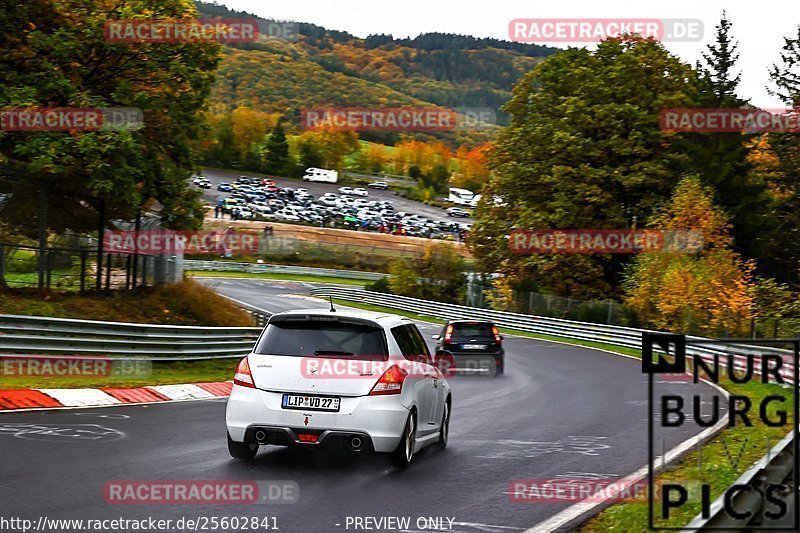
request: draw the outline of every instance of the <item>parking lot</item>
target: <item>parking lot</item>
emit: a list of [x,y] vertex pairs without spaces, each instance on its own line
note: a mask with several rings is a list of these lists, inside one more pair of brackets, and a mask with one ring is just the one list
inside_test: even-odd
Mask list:
[[446,210],[404,198],[389,190],[341,186],[341,184],[312,182],[279,178],[266,182],[252,174],[207,169],[201,174],[207,181],[206,185],[194,184],[202,187],[204,200],[213,206],[220,206],[213,216],[246,220],[260,220],[313,225],[323,227],[332,227],[451,240],[461,240],[473,221],[469,217],[448,215]]

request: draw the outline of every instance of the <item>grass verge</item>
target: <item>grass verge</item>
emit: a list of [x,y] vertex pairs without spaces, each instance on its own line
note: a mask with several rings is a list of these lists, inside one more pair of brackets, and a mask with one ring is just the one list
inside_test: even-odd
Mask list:
[[0,314],[10,314],[156,324],[223,326],[254,326],[253,318],[231,301],[219,295],[215,291],[192,280],[186,280],[178,284],[143,288],[133,291],[112,291],[108,293],[96,293],[84,294],[65,292],[49,292],[41,293],[35,290],[16,290],[0,291]]
[[226,381],[232,379],[235,368],[240,358],[234,358],[199,361],[175,362],[153,362],[150,375],[143,375],[135,378],[127,377],[101,376],[38,377],[20,376],[3,376],[0,388],[4,390],[34,388],[125,388],[158,385],[203,382]]

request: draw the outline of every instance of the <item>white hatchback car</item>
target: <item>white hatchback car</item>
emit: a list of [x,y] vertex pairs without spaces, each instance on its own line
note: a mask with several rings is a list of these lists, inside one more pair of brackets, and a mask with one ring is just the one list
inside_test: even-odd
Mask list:
[[282,312],[271,316],[252,352],[238,364],[226,410],[227,439],[230,455],[239,459],[254,459],[260,445],[280,445],[312,448],[334,446],[355,451],[367,450],[390,453],[394,465],[406,468],[419,450],[430,445],[447,446],[452,400],[451,387],[435,363],[421,334],[411,320],[400,316],[364,311],[330,310],[302,310]]

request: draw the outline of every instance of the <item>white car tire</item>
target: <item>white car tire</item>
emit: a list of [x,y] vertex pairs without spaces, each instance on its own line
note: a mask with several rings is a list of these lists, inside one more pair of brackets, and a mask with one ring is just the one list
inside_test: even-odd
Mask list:
[[231,456],[236,459],[249,460],[254,459],[259,449],[259,445],[242,442],[234,442],[228,433],[227,440],[228,450]]
[[414,456],[414,448],[416,441],[417,416],[415,411],[411,411],[407,420],[402,437],[397,447],[392,454],[392,462],[397,468],[404,469],[408,468],[412,461]]
[[436,447],[441,450],[446,449],[449,438],[450,407],[450,403],[448,400],[444,405],[444,412],[443,414],[439,440],[436,442]]

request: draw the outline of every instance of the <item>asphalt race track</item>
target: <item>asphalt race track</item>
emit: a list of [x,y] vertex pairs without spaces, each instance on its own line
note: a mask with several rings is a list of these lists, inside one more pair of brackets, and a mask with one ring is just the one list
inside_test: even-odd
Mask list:
[[[577,473],[611,479],[625,476],[646,465],[646,381],[637,360],[579,347],[506,336],[506,375],[496,378],[458,376],[451,379],[454,391],[450,443],[446,450],[425,449],[406,472],[393,469],[386,457],[364,453],[341,456],[264,447],[253,464],[230,459],[225,445],[224,400],[103,408],[0,414],[2,514],[36,520],[40,517],[87,519],[116,518],[171,518],[275,516],[280,532],[346,531],[347,516],[410,516],[412,532],[418,517],[448,517],[455,520],[451,531],[503,533],[526,530],[570,505],[512,502],[508,493],[512,479],[551,479]],[[110,480],[190,480],[290,480],[299,484],[299,502],[285,505],[111,505],[104,500],[104,486]],[[270,311],[321,306],[305,296],[308,287],[301,283],[244,279],[208,279],[204,281],[226,295]],[[706,385],[669,383],[661,385],[685,396]],[[669,449],[690,436],[689,430],[675,429],[665,444]],[[428,339],[439,327],[421,322],[421,329]]]

